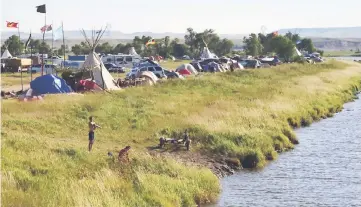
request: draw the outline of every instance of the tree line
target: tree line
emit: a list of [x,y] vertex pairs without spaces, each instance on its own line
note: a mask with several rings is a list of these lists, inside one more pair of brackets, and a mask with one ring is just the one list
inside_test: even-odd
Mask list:
[[245,52],[248,55],[256,56],[267,55],[273,55],[277,54],[278,55],[286,60],[290,60],[295,57],[296,53],[295,47],[300,51],[305,51],[309,53],[318,52],[323,56],[323,51],[319,50],[316,50],[311,39],[309,38],[301,38],[298,34],[294,34],[289,32],[284,35],[280,35],[273,33],[265,34],[267,35],[261,33],[257,34],[253,33],[243,39],[244,46]]
[[[203,47],[207,46],[213,52],[222,56],[230,53],[234,45],[232,41],[226,38],[222,39],[214,30],[210,29],[198,33],[191,28],[188,28],[184,38],[184,42],[177,38],[172,39],[168,36],[163,38],[155,39],[156,44],[147,46],[144,45],[153,38],[150,36],[135,36],[131,43],[119,43],[116,45],[111,45],[108,41],[98,45],[95,49],[96,53],[115,54],[122,53],[127,54],[132,46],[133,46],[139,55],[144,56],[159,55],[167,58],[171,56],[180,57],[187,55],[191,57],[198,57],[202,51]],[[2,46],[2,51],[7,47],[10,53],[14,55],[18,55],[24,52],[30,53],[30,47],[33,53],[42,53],[52,55],[60,55],[64,54],[64,49],[66,53],[72,52],[76,55],[88,54],[91,49],[85,41],[76,44],[70,48],[66,45],[52,51],[51,47],[45,42],[44,43],[40,40],[31,40],[27,49],[27,51],[24,51],[25,44],[19,40],[18,36],[12,35]]]
[[[234,44],[230,39],[222,38],[211,29],[207,29],[202,32],[195,32],[192,28],[188,28],[183,42],[179,38],[172,39],[168,36],[163,38],[155,39],[156,44],[147,46],[144,45],[153,38],[149,36],[135,36],[131,43],[119,43],[116,45],[111,45],[108,41],[98,45],[95,49],[96,53],[114,54],[123,53],[128,55],[130,47],[134,47],[137,52],[142,56],[160,55],[166,58],[171,56],[180,57],[187,55],[194,58],[199,57],[204,47],[207,46],[211,51],[220,56],[226,55],[232,52]],[[311,39],[307,38],[302,38],[297,34],[288,33],[284,35],[275,35],[274,33],[266,34],[257,34],[253,33],[248,36],[243,38],[244,48],[244,52],[248,55],[256,56],[267,55],[277,55],[287,60],[291,59],[295,56],[296,52],[294,48],[296,47],[301,51],[306,51],[310,53],[317,51],[315,48]],[[33,53],[42,53],[52,55],[62,55],[71,52],[77,55],[88,54],[91,49],[84,40],[70,48],[66,44],[52,51],[51,47],[45,42],[44,43],[40,40],[31,40],[25,52],[25,43],[19,41],[19,36],[13,35],[1,46],[3,52],[6,46],[12,55],[18,55],[24,52],[30,53],[30,47]],[[322,53],[324,51],[318,51]]]

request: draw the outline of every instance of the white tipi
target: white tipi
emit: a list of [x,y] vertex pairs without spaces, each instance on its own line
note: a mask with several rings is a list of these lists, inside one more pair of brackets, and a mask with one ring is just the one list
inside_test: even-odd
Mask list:
[[99,56],[95,53],[95,49],[104,33],[106,29],[104,30],[100,29],[102,30],[96,31],[98,32],[92,31],[92,43],[90,40],[87,36],[84,30],[82,30],[82,33],[86,41],[91,49],[90,53],[85,61],[83,65],[83,69],[90,70],[95,81],[97,85],[98,85],[104,89],[109,90],[117,90],[121,89],[117,86],[116,82],[112,76],[105,67],[102,61]]
[[136,52],[134,47],[131,47],[129,50],[129,54],[134,56],[138,56],[137,52]]
[[3,53],[1,57],[3,59],[13,58],[12,57],[12,56],[7,48],[6,49]]

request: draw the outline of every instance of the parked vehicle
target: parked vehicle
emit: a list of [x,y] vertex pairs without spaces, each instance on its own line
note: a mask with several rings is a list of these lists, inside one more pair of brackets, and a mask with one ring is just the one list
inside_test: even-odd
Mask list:
[[[44,64],[44,74],[51,74],[55,73],[55,65]],[[32,73],[35,73],[40,72],[41,74],[42,69],[42,65],[40,64],[36,64],[38,65],[33,65],[31,68]],[[30,73],[30,70],[29,71]]]
[[239,63],[245,68],[252,68],[257,69],[255,68],[260,68],[262,64],[260,61],[256,60],[251,60],[247,59],[247,60],[240,61]]
[[135,76],[138,71],[148,71],[152,72],[159,78],[165,78],[167,77],[163,68],[159,66],[153,65],[155,66],[149,66],[133,68],[126,76],[126,77],[130,78]]
[[132,66],[141,61],[141,57],[138,55],[129,55],[120,54],[116,55],[107,55],[102,57],[101,60],[102,58],[103,63],[112,63],[118,66],[129,67],[134,67]]
[[125,68],[120,66],[118,66],[113,63],[105,63],[104,65],[109,72],[125,73]]

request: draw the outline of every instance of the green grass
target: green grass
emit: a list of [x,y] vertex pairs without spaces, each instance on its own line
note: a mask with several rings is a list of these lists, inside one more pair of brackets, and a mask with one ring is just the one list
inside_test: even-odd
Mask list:
[[[217,177],[208,169],[185,165],[175,160],[176,156],[165,156],[160,150],[148,150],[158,144],[159,135],[179,136],[185,129],[189,129],[193,144],[190,152],[182,151],[177,153],[189,154],[191,160],[193,153],[200,151],[226,157],[234,161],[238,159],[243,167],[263,167],[267,161],[277,158],[277,153],[292,148],[297,141],[292,127],[307,126],[313,121],[340,111],[344,102],[352,99],[360,84],[361,68],[358,64],[352,62],[350,67],[340,62],[330,61],[323,64],[313,65],[286,64],[278,68],[242,71],[231,73],[206,74],[185,80],[171,80],[152,87],[132,88],[118,92],[81,95],[58,95],[46,96],[43,102],[34,102],[24,103],[13,100],[3,100],[2,112],[2,205],[7,206],[175,206],[193,206],[197,200],[203,203],[215,201],[220,193],[220,186]],[[126,145],[131,145],[131,164],[123,165],[112,163],[107,157],[108,150],[115,153]],[[95,116],[95,121],[103,127],[96,132],[96,140],[93,152],[87,153],[87,120],[90,115]]]

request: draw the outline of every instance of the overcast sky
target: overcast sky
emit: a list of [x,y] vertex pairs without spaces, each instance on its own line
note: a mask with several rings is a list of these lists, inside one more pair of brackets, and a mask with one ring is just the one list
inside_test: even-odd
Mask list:
[[222,34],[241,34],[261,31],[262,24],[266,27],[268,32],[282,28],[338,27],[361,26],[361,0],[252,0],[136,0],[21,0],[1,0],[1,30],[10,31],[6,26],[6,21],[14,21],[19,22],[20,30],[28,33],[30,29],[34,32],[40,32],[40,28],[44,25],[44,14],[37,13],[35,7],[45,3],[47,7],[47,23],[53,23],[56,28],[63,21],[65,30],[71,30],[99,28],[107,24],[111,24],[111,29],[127,33],[136,32],[185,32],[186,28],[191,27],[198,31],[211,28]]

